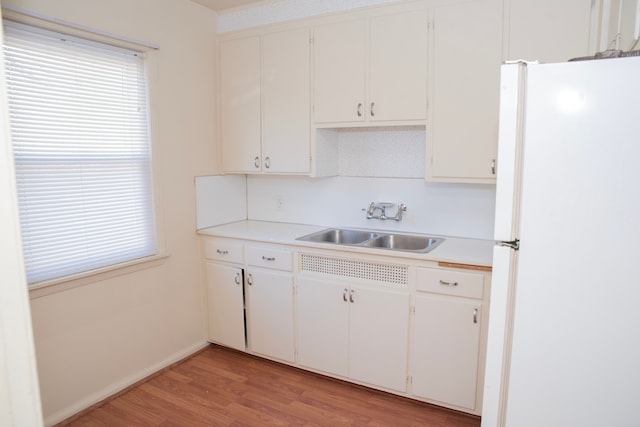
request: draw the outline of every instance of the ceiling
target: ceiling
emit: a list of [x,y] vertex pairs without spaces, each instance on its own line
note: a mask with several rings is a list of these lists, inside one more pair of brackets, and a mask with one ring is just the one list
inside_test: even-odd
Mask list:
[[221,11],[247,5],[259,3],[263,2],[263,0],[191,0],[197,3],[216,11]]

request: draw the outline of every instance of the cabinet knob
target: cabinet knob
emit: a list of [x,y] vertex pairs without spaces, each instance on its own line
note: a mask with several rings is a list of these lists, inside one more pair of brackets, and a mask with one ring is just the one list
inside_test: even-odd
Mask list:
[[216,249],[216,252],[221,255],[226,255],[229,253],[227,252],[229,251],[225,250]]
[[241,283],[241,273],[237,272],[239,273],[236,273],[234,280],[237,285],[240,285]]
[[375,106],[375,102],[371,102],[370,107],[370,113],[371,117],[374,117],[375,116],[375,112],[374,108]]
[[491,173],[492,175],[496,175],[496,159],[492,159],[491,166]]
[[260,160],[258,156],[257,155],[254,159],[254,166],[255,168],[259,168],[260,166]]
[[262,259],[265,261],[275,261],[276,259],[277,258],[273,257],[262,256]]
[[266,156],[268,157],[265,157],[264,164],[265,168],[270,168],[270,157]]
[[250,286],[254,285],[253,284],[253,279],[252,274],[248,274],[247,279],[247,284]]
[[362,103],[358,103],[357,106],[357,115],[358,117],[362,117]]
[[348,290],[345,288],[343,291],[343,301],[346,302],[347,302],[347,296]]
[[349,300],[352,304],[353,303],[355,302],[354,297],[355,291],[352,289],[349,294]]
[[476,324],[478,323],[478,310],[479,309],[475,308],[473,314],[473,323]]

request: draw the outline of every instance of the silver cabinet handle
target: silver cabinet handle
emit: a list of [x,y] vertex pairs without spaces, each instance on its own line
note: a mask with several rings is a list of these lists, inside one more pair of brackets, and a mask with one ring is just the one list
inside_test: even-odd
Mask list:
[[248,274],[247,279],[247,284],[250,286],[254,285],[253,284],[253,279],[252,274]]
[[234,280],[237,285],[240,285],[241,283],[241,273],[237,272],[239,273],[236,273]]
[[358,117],[362,117],[362,103],[358,103],[357,106],[357,115]]
[[221,255],[227,255],[228,253],[228,251],[227,250],[223,250],[217,249],[216,252]]
[[343,301],[346,302],[347,302],[347,296],[348,290],[345,288],[343,292]]
[[354,300],[354,296],[355,292],[352,288],[352,290],[350,290],[349,297],[349,301],[352,303],[356,302]]
[[262,259],[265,261],[275,261],[276,259],[277,258],[273,257],[262,256]]
[[440,285],[446,286],[450,286],[453,287],[458,286],[458,282],[449,282],[441,280],[439,280]]
[[478,323],[478,310],[479,309],[475,308],[473,314],[473,323],[476,324]]
[[266,156],[268,157],[265,157],[264,164],[265,168],[270,168],[270,157]]
[[496,159],[492,159],[491,166],[491,173],[492,175],[496,175]]
[[375,115],[375,109],[374,111],[375,103],[373,102],[371,102],[370,107],[370,113],[371,117],[374,117]]
[[254,159],[254,166],[255,168],[259,168],[260,166],[260,160],[258,156],[257,155]]

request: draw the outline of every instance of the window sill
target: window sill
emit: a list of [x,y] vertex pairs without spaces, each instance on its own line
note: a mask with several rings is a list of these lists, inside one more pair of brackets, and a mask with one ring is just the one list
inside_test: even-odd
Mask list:
[[165,262],[169,256],[167,253],[163,253],[107,267],[101,269],[93,270],[75,275],[36,284],[29,287],[29,295],[30,299],[34,299],[86,285],[100,281],[109,279],[141,270],[158,266]]

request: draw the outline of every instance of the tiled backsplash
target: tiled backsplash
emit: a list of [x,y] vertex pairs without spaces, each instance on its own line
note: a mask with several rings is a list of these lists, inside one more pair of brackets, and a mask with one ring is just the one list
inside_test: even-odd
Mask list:
[[338,138],[339,176],[365,177],[421,178],[425,176],[425,148],[426,132],[424,126],[416,126],[412,127],[355,128],[340,129]]

